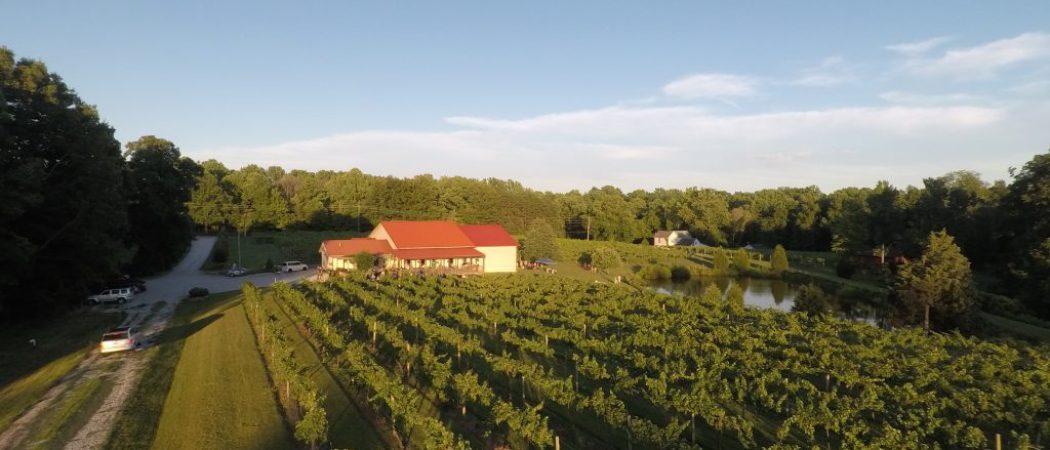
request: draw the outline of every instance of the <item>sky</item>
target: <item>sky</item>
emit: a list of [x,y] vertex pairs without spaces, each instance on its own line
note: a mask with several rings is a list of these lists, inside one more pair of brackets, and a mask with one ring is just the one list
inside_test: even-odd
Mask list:
[[424,174],[513,179],[533,188],[556,191],[614,185],[625,190],[701,186],[733,191],[816,185],[826,191],[848,186],[871,186],[883,179],[901,187],[956,170],[974,170],[987,180],[1007,179],[1009,170],[1050,149],[1050,2],[831,1],[707,2],[534,1],[520,2],[297,2],[139,1],[65,2],[0,0],[0,43],[22,57],[41,60],[97,109],[123,143],[151,134],[169,139],[195,160],[217,159],[233,169],[248,164],[310,170],[359,170],[378,175],[412,176]]

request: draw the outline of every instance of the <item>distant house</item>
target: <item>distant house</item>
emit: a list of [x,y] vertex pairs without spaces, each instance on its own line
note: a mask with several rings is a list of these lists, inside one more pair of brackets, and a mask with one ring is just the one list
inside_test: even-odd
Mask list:
[[677,246],[692,245],[695,240],[687,230],[662,230],[654,233],[653,244],[655,246]]
[[499,225],[461,225],[448,221],[386,221],[380,223],[367,238],[357,238],[345,240],[329,240],[322,242],[320,249],[323,270],[354,269],[353,255],[366,251],[383,259],[383,267],[390,269],[434,269],[470,273],[514,272],[517,268],[518,242]]

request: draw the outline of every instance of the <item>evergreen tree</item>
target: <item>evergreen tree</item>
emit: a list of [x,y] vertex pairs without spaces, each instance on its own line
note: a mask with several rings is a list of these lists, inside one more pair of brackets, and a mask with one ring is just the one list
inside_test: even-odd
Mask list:
[[720,274],[724,274],[728,272],[730,263],[727,255],[725,250],[720,247],[715,252],[713,259],[713,268],[716,273]]
[[898,274],[898,286],[900,295],[910,307],[922,310],[924,330],[930,331],[931,310],[938,323],[957,323],[959,317],[969,312],[973,305],[973,293],[970,264],[950,235],[943,231],[930,233],[923,255],[920,259],[903,267]]
[[779,244],[775,246],[771,259],[771,268],[773,272],[779,275],[788,270],[789,266],[789,263],[786,251],[782,245]]
[[750,271],[751,265],[750,256],[748,251],[744,249],[740,249],[734,253],[734,264],[737,269],[742,272]]
[[534,261],[540,258],[545,258],[558,259],[558,246],[555,232],[545,220],[541,219],[537,219],[532,221],[522,244],[522,258],[527,261]]

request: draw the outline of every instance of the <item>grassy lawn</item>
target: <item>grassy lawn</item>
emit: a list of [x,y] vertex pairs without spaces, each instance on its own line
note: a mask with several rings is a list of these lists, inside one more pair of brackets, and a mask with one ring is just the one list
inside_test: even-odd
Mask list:
[[[118,313],[92,313],[70,315],[38,324],[15,326],[5,326],[0,341],[0,431],[4,430],[23,412],[37,401],[52,386],[88,356],[98,343],[101,336],[105,330],[120,323],[125,315]],[[37,348],[33,348],[28,344],[29,339],[37,339]]]
[[1004,334],[1046,342],[1050,342],[1050,329],[1045,328],[1012,319],[993,314],[981,312],[981,317],[1004,333]]
[[[253,271],[263,271],[268,259],[275,265],[287,260],[298,260],[314,266],[320,262],[319,249],[321,242],[328,239],[347,239],[361,235],[354,231],[269,231],[252,232],[240,238],[240,249],[242,265]],[[219,236],[219,240],[226,240],[229,251],[229,259],[223,263],[215,263],[210,259],[201,269],[213,271],[226,269],[238,260],[238,240],[236,234]],[[218,241],[216,248],[223,244]]]
[[173,329],[171,339],[185,339],[164,404],[152,447],[162,449],[189,449],[210,448],[262,450],[294,448],[295,444],[281,415],[238,295],[228,294],[210,297],[199,305],[192,321]]
[[314,349],[298,331],[285,311],[274,303],[272,296],[267,296],[265,306],[279,321],[285,334],[293,343],[296,357],[325,398],[324,404],[329,423],[329,439],[334,448],[352,448],[357,450],[380,449],[388,448],[370,422],[359,411],[352,400],[322,363]]

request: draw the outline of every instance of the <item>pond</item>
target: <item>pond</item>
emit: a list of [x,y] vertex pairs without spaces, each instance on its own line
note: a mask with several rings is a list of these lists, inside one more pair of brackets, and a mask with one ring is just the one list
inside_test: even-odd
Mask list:
[[[743,277],[705,277],[681,281],[662,280],[650,282],[649,287],[665,293],[699,297],[710,286],[715,285],[725,295],[730,287],[736,285],[743,289],[745,305],[763,308],[769,308],[791,313],[799,286],[780,280]],[[864,322],[880,326],[888,326],[891,316],[878,306],[860,302],[838,301],[835,305],[835,315],[840,318]]]

